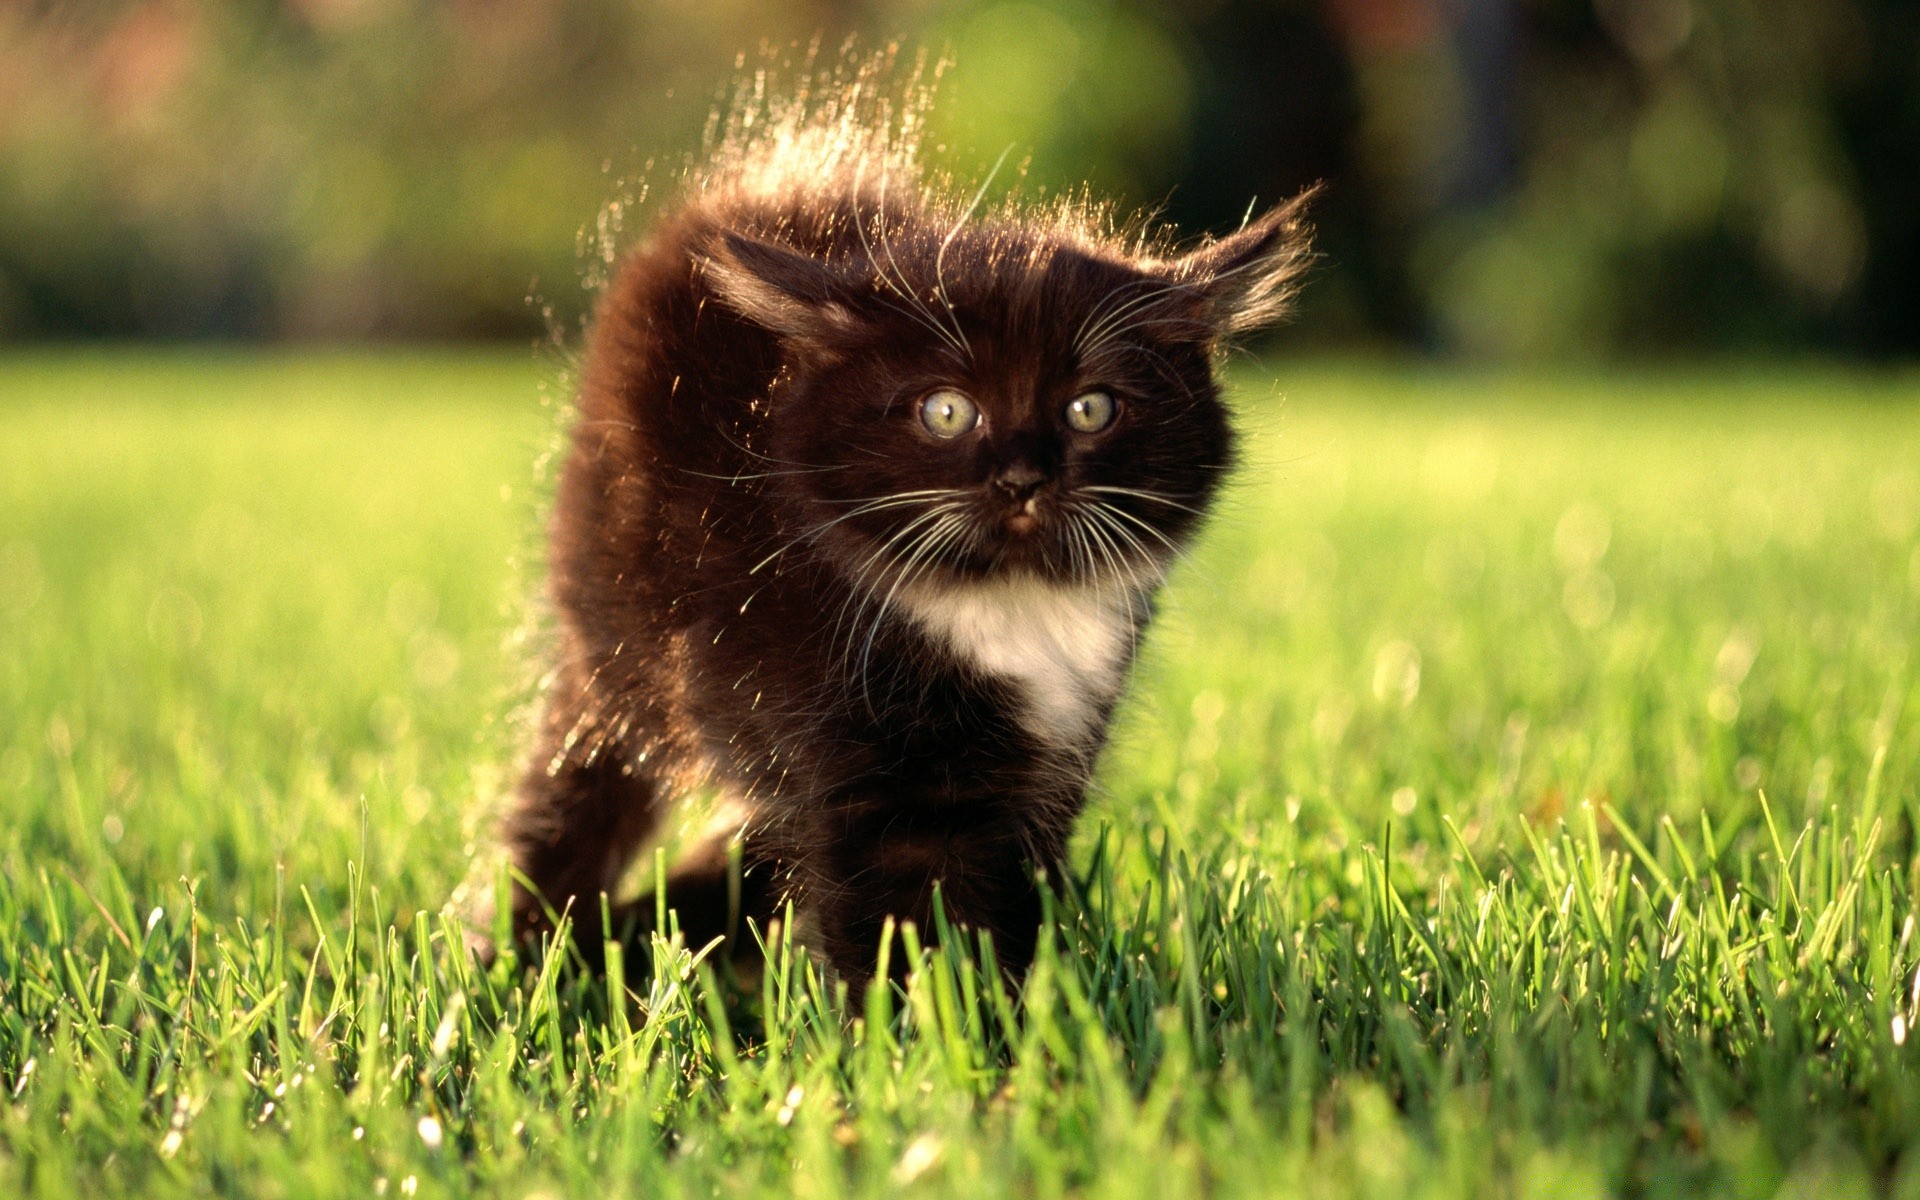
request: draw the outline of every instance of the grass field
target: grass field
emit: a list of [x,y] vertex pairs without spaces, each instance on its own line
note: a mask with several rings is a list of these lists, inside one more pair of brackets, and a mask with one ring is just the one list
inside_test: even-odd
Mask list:
[[1240,368],[1249,465],[1200,552],[1178,574],[1083,829],[1054,940],[1016,1003],[968,961],[934,958],[906,991],[836,1000],[801,954],[777,945],[758,985],[716,978],[683,947],[625,964],[625,991],[538,964],[472,966],[445,909],[511,763],[530,656],[514,637],[536,582],[542,454],[554,443],[559,370],[528,355],[267,356],[69,351],[0,358],[0,1196],[780,1196],[1920,1196],[1920,943],[1920,378],[1817,369],[1485,376],[1325,363]]

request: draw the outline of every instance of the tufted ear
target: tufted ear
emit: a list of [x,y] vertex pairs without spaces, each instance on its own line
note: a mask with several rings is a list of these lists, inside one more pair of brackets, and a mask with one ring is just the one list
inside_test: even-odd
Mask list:
[[847,280],[830,264],[790,247],[733,232],[721,235],[706,261],[706,276],[721,300],[745,318],[789,340],[815,345],[849,332],[854,322],[849,303],[853,292]]
[[1172,262],[1173,277],[1197,290],[1208,302],[1210,322],[1219,334],[1230,335],[1250,331],[1276,322],[1287,315],[1310,256],[1311,228],[1304,219],[1305,210],[1320,190],[1318,184],[1243,226],[1239,231],[1212,241]]

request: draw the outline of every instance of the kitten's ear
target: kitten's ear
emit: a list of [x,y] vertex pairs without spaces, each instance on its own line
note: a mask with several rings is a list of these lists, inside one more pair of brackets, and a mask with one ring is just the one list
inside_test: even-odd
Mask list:
[[800,251],[730,231],[715,241],[705,265],[706,275],[721,300],[745,318],[789,340],[815,344],[847,331],[853,324],[848,283],[832,266]]
[[1310,257],[1311,228],[1305,220],[1305,210],[1321,189],[1316,185],[1244,225],[1241,229],[1196,249],[1171,263],[1175,277],[1200,292],[1207,299],[1211,324],[1222,335],[1233,335],[1266,326],[1286,316]]

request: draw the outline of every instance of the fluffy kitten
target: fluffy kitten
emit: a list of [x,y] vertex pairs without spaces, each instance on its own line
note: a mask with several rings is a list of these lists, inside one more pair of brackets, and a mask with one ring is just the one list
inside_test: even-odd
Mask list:
[[[742,121],[606,287],[585,352],[575,425],[553,519],[550,570],[561,644],[537,744],[507,823],[517,931],[535,935],[569,904],[588,954],[601,943],[600,902],[660,826],[664,809],[691,789],[718,788],[745,815],[672,868],[666,894],[693,945],[794,902],[810,944],[856,985],[870,976],[886,918],[929,924],[936,883],[949,919],[991,933],[1001,960],[1017,971],[1030,960],[1040,919],[1037,878],[1058,865],[1164,572],[1193,534],[1232,459],[1232,438],[1213,369],[1224,339],[1279,317],[1306,254],[1298,199],[1182,255],[1158,232],[1113,233],[1107,214],[1085,203],[983,211],[918,169],[902,124],[837,101],[785,119]],[[633,931],[651,902],[615,910],[614,924]],[[739,840],[743,873],[728,872],[730,841]]]

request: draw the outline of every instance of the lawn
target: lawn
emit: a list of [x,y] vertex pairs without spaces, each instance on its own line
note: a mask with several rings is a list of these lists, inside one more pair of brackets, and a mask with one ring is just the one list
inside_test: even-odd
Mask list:
[[1236,368],[1247,464],[1200,550],[1177,574],[1084,823],[1051,943],[1017,1000],[963,954],[924,962],[907,990],[839,998],[797,949],[775,944],[759,982],[717,973],[680,945],[618,963],[625,985],[580,978],[557,961],[473,965],[446,904],[482,846],[535,675],[540,510],[565,392],[561,365],[533,353],[266,354],[67,350],[0,357],[0,1195],[982,1196],[1920,1195],[1920,840],[1920,376],[1811,367],[1504,375],[1280,359]]

